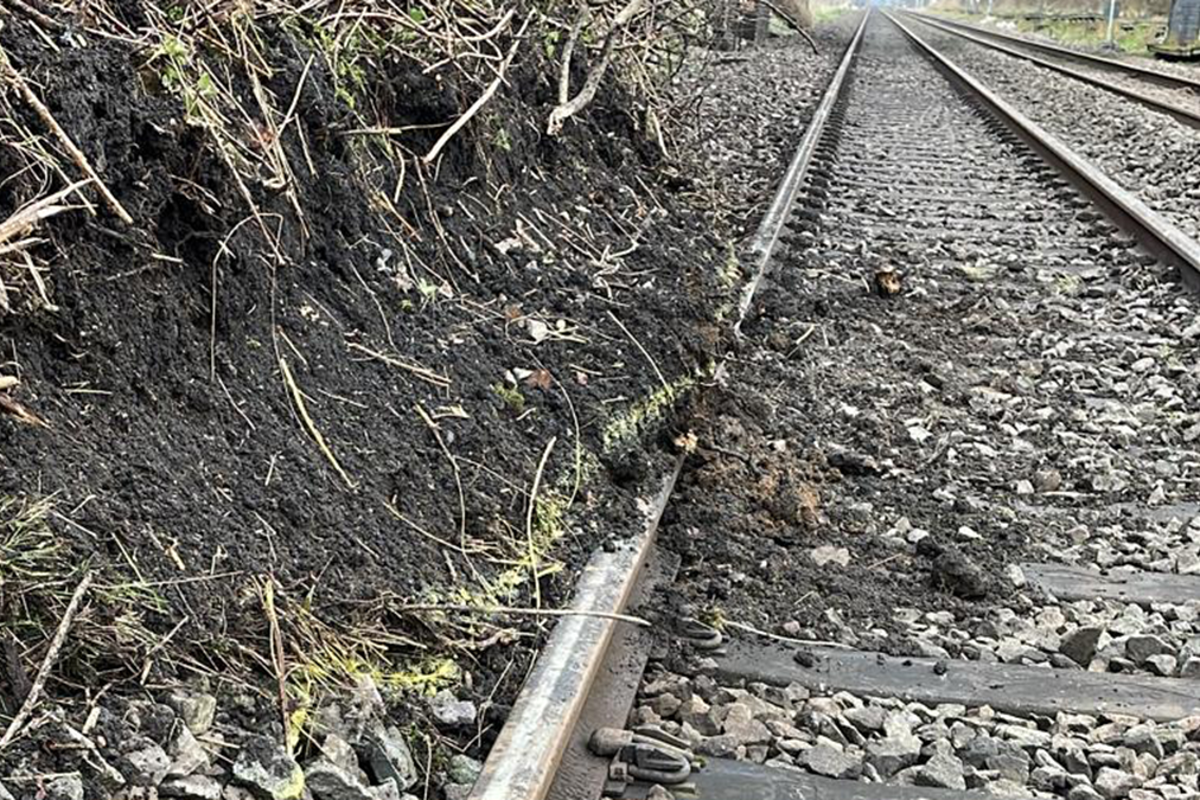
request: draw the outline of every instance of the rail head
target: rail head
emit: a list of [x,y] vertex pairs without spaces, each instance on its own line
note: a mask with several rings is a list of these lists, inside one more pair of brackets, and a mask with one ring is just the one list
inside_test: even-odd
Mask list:
[[786,221],[790,214],[832,111],[845,87],[850,70],[872,10],[868,7],[843,55],[836,72],[826,88],[784,176],[760,225],[750,242],[749,251],[754,259],[754,275],[743,289],[738,305],[734,334],[740,335],[742,325],[748,313],[754,296],[770,268],[771,261]]

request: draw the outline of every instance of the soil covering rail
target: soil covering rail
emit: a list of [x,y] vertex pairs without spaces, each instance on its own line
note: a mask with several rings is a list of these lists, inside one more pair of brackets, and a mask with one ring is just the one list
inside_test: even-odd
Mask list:
[[[622,624],[610,619],[580,616],[557,625],[519,697],[470,794],[470,800],[499,800],[517,797],[538,800],[549,793],[558,766],[616,630]],[[766,272],[781,232],[789,217],[833,105],[841,91],[868,18],[864,15],[760,226],[749,249],[757,261],[757,269],[740,302],[734,330],[738,329]],[[658,523],[682,466],[681,458],[653,501],[640,537],[610,553],[598,552],[586,569],[573,598],[573,610],[622,613],[654,544]]]

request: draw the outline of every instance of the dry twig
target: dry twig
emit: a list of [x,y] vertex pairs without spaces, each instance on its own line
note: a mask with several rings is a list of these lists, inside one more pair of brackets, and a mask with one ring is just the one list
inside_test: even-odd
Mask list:
[[530,13],[527,17],[499,68],[496,77],[467,111],[454,122],[439,138],[430,150],[422,159],[425,165],[431,164],[437,157],[443,148],[456,133],[489,102],[505,79],[505,74],[523,40],[523,35],[534,15]]
[[113,212],[127,225],[133,225],[132,218],[99,177],[84,154],[65,131],[11,63],[5,51],[0,47],[0,75],[16,88],[28,105],[32,107],[45,124],[52,132],[90,182],[94,183],[99,193]]
[[78,584],[64,613],[28,694],[0,740],[0,751],[7,747],[19,733],[33,712],[60,652],[66,640],[68,632],[86,593],[92,583],[93,575],[88,571]]

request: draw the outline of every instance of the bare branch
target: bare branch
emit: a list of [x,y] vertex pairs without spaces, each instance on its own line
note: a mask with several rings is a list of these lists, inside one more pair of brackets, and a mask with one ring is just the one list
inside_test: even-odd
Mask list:
[[[644,0],[629,0],[613,20],[605,40],[600,61],[588,74],[583,87],[575,97],[558,105],[550,114],[547,127],[548,134],[553,136],[558,134],[566,120],[583,110],[593,99],[609,67],[617,33],[642,9]],[[562,95],[562,85],[560,81],[560,98]]]

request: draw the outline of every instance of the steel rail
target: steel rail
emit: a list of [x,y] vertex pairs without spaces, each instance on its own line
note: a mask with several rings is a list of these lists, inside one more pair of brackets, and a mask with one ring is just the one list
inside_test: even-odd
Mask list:
[[[1011,42],[1018,45],[1046,53],[1087,63],[1103,68],[1128,73],[1169,88],[1184,89],[1200,92],[1200,80],[1166,73],[1136,64],[1083,52],[1062,46],[1031,40],[1024,37],[955,20],[936,18],[938,22],[953,27],[960,28],[991,37]],[[920,12],[906,12],[923,20],[936,19],[932,15]]]
[[892,15],[884,12],[885,16],[894,24],[953,81],[977,99],[1021,138],[1039,155],[1092,200],[1113,222],[1136,238],[1143,247],[1162,261],[1178,268],[1185,283],[1195,289],[1200,289],[1200,245],[1069,147],[951,61]]
[[835,74],[815,111],[777,192],[749,246],[749,251],[756,259],[754,276],[744,289],[738,305],[738,320],[734,328],[735,335],[740,335],[741,327],[756,291],[769,270],[771,260],[786,220],[789,216],[829,117],[838,98],[860,43],[870,14],[869,10],[863,17],[843,57]]
[[921,14],[910,14],[909,17],[946,33],[1030,62],[1080,81],[1131,99],[1152,109],[1169,115],[1186,125],[1200,129],[1200,112],[1137,91],[1133,89],[1109,82],[1070,67],[974,34]]
[[[524,684],[467,800],[542,800],[549,791],[580,714],[620,622],[610,618],[582,615],[565,617],[557,623]],[[656,539],[657,527],[683,464],[679,457],[650,504],[642,528],[634,538],[618,545],[613,552],[599,551],[589,561],[577,583],[571,608],[583,612],[621,613],[624,609]],[[842,90],[870,13],[866,12],[810,123],[749,249],[758,256],[757,271],[743,293],[734,330],[738,332],[764,275],[835,103]]]

